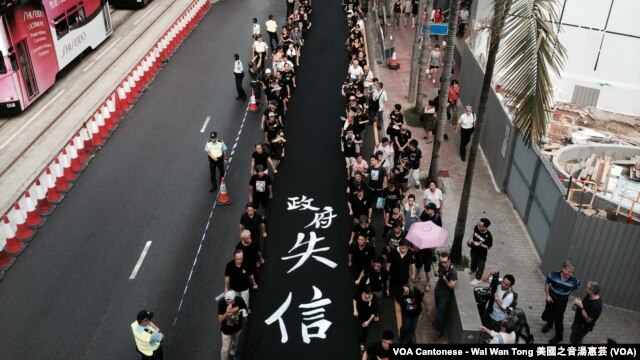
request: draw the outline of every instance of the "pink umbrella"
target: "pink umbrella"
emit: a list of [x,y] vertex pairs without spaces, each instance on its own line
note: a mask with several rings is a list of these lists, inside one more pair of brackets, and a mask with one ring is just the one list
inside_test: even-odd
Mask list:
[[420,249],[438,248],[444,246],[449,232],[431,221],[427,221],[425,222],[416,222],[412,224],[406,237],[410,242]]

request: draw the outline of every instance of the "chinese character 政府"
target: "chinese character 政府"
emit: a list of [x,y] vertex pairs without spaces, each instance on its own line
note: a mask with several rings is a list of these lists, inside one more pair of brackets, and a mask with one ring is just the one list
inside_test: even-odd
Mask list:
[[333,213],[332,207],[326,206],[323,212],[316,212],[314,216],[314,220],[305,227],[306,228],[315,225],[315,229],[321,228],[325,229],[330,227],[333,218],[337,217],[337,215]]
[[297,239],[295,245],[287,252],[290,253],[302,245],[307,245],[307,248],[305,252],[294,255],[282,257],[283,260],[287,260],[300,257],[297,263],[290,269],[286,272],[290,273],[301,266],[311,257],[320,262],[334,269],[337,265],[336,263],[324,257],[313,255],[314,253],[327,251],[331,248],[326,247],[315,249],[315,244],[326,239],[323,237],[318,238],[315,232],[310,232],[308,241],[303,241],[305,237],[305,233],[298,233]]
[[316,211],[320,210],[320,208],[312,206],[311,203],[314,199],[312,198],[307,198],[304,194],[301,198],[297,197],[292,197],[288,198],[287,206],[287,210],[309,210]]
[[[310,324],[301,323],[301,328],[303,341],[309,345],[311,338],[318,338],[325,339],[327,331],[332,323],[324,318],[325,311],[324,306],[331,304],[331,299],[322,299],[322,292],[316,286],[312,286],[314,291],[314,295],[310,303],[302,304],[298,305],[300,309],[310,309],[301,313],[303,317],[303,321],[315,321]],[[264,322],[268,325],[272,325],[277,319],[281,333],[281,343],[286,343],[288,340],[288,333],[282,317],[289,307],[292,299],[292,294],[290,291],[288,296],[284,303]],[[314,333],[308,331],[314,328],[318,330]]]

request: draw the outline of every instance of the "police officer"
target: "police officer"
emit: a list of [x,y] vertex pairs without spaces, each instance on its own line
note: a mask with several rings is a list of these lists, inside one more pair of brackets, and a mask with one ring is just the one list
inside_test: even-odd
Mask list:
[[217,137],[217,131],[210,132],[210,140],[206,143],[205,150],[208,154],[211,184],[210,192],[216,191],[217,187],[216,168],[219,169],[221,179],[225,174],[225,165],[227,161],[227,156],[226,152],[227,148],[223,141],[219,140]]
[[240,59],[238,54],[234,54],[234,68],[233,72],[235,77],[236,89],[238,93],[236,100],[242,99],[243,101],[247,101],[247,96],[242,86],[242,82],[244,77],[244,70],[242,62]]
[[137,321],[131,322],[131,328],[135,341],[137,352],[141,354],[141,359],[144,360],[148,359],[161,360],[163,359],[163,351],[161,346],[161,342],[164,336],[160,331],[160,330],[151,320],[153,316],[153,313],[147,310],[141,310],[137,316]]

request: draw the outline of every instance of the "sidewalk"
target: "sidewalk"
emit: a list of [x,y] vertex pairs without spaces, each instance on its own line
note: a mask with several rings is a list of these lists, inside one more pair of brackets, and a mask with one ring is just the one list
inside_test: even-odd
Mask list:
[[[553,335],[553,331],[543,335],[540,330],[544,324],[540,318],[544,308],[544,275],[540,270],[541,261],[525,227],[514,209],[508,196],[495,185],[486,160],[483,155],[477,160],[465,234],[469,235],[479,218],[485,217],[493,221],[490,229],[494,238],[494,244],[487,259],[486,270],[496,269],[504,273],[512,273],[517,281],[513,289],[518,293],[518,305],[525,311],[536,343],[545,344]],[[448,124],[445,131],[449,136],[449,141],[444,141],[441,146],[440,173],[440,186],[445,196],[443,225],[449,232],[447,247],[452,245],[458,206],[463,186],[467,163],[460,160],[458,153],[460,135],[455,135]],[[376,65],[376,58],[371,58],[372,71],[384,84],[389,100],[385,107],[388,111],[396,103],[402,104],[403,110],[413,106],[407,100],[410,69],[411,50],[415,33],[411,26],[392,31],[397,58],[402,67],[398,71],[389,70],[382,65]],[[640,343],[640,313],[606,306],[593,331],[585,337],[583,343],[596,343],[608,337],[622,343]],[[441,343],[447,340],[438,339],[430,322],[434,320],[435,310],[434,300],[432,295],[429,299],[431,315],[421,320],[416,335],[419,343]],[[423,156],[421,163],[423,178],[427,175],[433,146],[420,139],[427,134],[422,128],[409,127],[413,137],[419,141]],[[565,313],[564,345],[568,343],[574,313],[569,307]],[[441,83],[433,84],[429,79],[427,85],[427,97],[433,99]],[[411,189],[409,193],[415,194],[417,201],[422,204],[422,190]],[[461,86],[480,86],[480,84],[469,84],[460,79]],[[463,246],[463,255],[470,256],[467,248]],[[607,303],[607,293],[601,293],[603,300]],[[466,272],[459,272],[459,276],[471,276]],[[459,72],[457,68],[453,77],[457,78]],[[580,278],[580,268],[575,272]],[[436,283],[432,278],[432,290]],[[583,284],[590,280],[582,278]],[[424,285],[424,274],[420,283]]]

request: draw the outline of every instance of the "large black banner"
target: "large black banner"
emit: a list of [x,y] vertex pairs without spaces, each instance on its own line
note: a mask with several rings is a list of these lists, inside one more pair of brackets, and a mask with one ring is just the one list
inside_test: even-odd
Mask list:
[[252,297],[252,312],[241,354],[243,359],[265,360],[270,359],[355,359],[358,355],[357,324],[352,314],[353,279],[347,267],[347,235],[350,229],[346,211],[346,176],[344,160],[340,152],[339,135],[340,124],[339,117],[344,111],[344,99],[339,93],[348,67],[344,46],[347,30],[339,0],[313,2],[313,26],[302,50],[302,60],[297,79],[298,88],[293,97],[285,120],[286,156],[280,166],[274,185],[274,198],[269,211],[269,236],[264,245],[266,263],[259,279],[260,288]]

